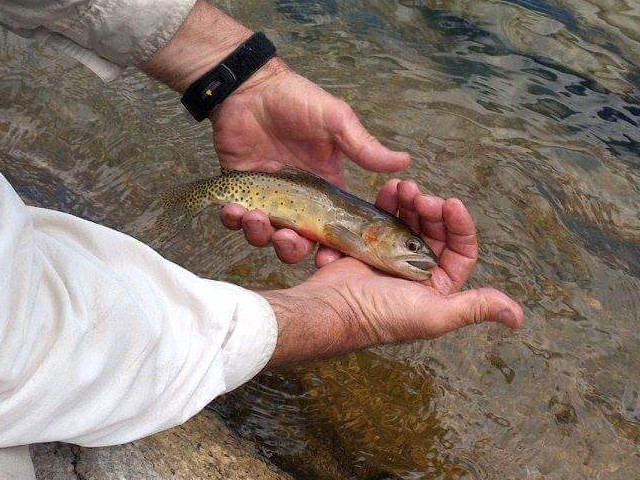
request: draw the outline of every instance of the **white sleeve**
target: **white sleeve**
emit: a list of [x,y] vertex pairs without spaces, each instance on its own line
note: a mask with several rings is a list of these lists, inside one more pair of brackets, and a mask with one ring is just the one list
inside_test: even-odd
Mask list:
[[236,286],[200,278],[166,260],[145,245],[121,233],[63,213],[25,206],[6,180],[0,174],[0,447],[48,441],[62,441],[87,446],[121,444],[185,422],[214,398],[249,380],[264,367],[275,349],[277,326],[272,309],[263,297]]
[[20,35],[43,41],[77,59],[93,70],[105,80],[113,79],[122,67],[140,65],[152,57],[154,53],[169,41],[194,5],[197,0],[7,0],[1,0],[0,5],[0,24]]

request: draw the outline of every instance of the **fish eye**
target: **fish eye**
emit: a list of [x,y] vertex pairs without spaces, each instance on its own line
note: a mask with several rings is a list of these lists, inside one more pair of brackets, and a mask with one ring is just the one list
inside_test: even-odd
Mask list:
[[411,252],[416,253],[422,248],[422,241],[416,237],[412,237],[406,241],[406,246]]

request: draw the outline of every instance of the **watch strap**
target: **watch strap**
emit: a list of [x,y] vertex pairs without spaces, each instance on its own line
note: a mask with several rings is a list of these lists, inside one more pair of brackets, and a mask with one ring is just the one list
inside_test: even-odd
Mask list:
[[181,99],[182,103],[197,121],[201,121],[208,117],[210,113],[243,83],[272,58],[276,55],[276,48],[263,33],[257,32],[235,50],[218,65],[190,85],[186,90]]

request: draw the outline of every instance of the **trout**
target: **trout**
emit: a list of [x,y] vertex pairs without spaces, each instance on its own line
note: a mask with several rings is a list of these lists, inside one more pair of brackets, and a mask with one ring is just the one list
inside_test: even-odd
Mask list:
[[297,169],[286,168],[276,173],[264,173],[224,170],[220,176],[197,181],[175,188],[162,196],[166,215],[185,215],[189,218],[193,218],[208,206],[235,203],[249,209],[258,209],[268,215],[273,225],[280,228],[290,228],[312,240],[335,249],[390,274],[411,280],[422,281],[430,278],[430,271],[437,263],[436,256],[420,237],[409,228],[401,219],[352,194],[345,191],[317,176]]

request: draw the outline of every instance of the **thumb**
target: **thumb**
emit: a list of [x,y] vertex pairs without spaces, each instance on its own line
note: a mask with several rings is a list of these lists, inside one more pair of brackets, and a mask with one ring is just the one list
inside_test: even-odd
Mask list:
[[510,328],[517,329],[523,327],[524,315],[521,306],[505,294],[493,288],[481,288],[479,289],[469,290],[454,294],[443,299],[443,310],[440,318],[443,323],[442,327],[445,332],[452,331],[465,326],[486,322],[494,322],[501,323]]
[[377,172],[394,172],[406,169],[411,161],[408,153],[393,151],[384,146],[366,130],[351,107],[343,101],[338,101],[329,121],[329,128],[339,149],[354,162],[366,169]]

